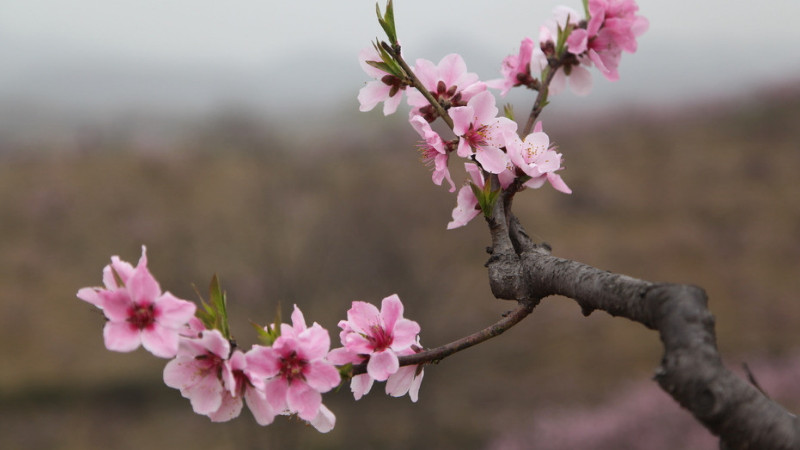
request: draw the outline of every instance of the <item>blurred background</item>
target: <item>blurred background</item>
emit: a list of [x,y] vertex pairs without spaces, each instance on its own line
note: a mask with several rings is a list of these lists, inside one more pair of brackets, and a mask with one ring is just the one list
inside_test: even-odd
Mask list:
[[[641,326],[597,312],[584,319],[574,301],[546,298],[531,317],[499,338],[427,367],[418,403],[384,396],[381,384],[356,404],[346,387],[324,398],[339,420],[333,432],[322,435],[298,421],[278,418],[270,427],[259,427],[246,411],[232,423],[216,424],[192,412],[188,401],[160,381],[164,362],[140,350],[126,355],[105,351],[102,340],[103,315],[74,296],[80,287],[101,284],[101,270],[113,253],[133,263],[147,244],[151,269],[165,290],[194,301],[216,272],[228,293],[234,333],[244,349],[256,342],[248,322],[268,323],[279,304],[286,315],[293,304],[333,332],[353,299],[376,303],[395,291],[406,302],[406,316],[421,323],[423,345],[438,346],[491,324],[512,305],[492,299],[483,265],[490,237],[480,219],[460,230],[445,231],[456,196],[433,184],[414,150],[418,136],[406,125],[406,109],[387,119],[378,111],[359,113],[356,93],[366,80],[355,55],[380,33],[371,0],[340,2],[77,0],[70,1],[3,0],[0,13],[0,340],[0,448],[38,449],[461,448],[514,449],[717,448],[714,439],[650,380],[662,354],[658,336]],[[592,94],[582,99],[563,92],[541,117],[566,159],[563,177],[575,192],[569,197],[547,188],[518,195],[515,210],[533,237],[551,243],[554,254],[644,279],[698,284],[707,290],[717,322],[718,344],[727,364],[740,373],[744,362],[767,393],[793,411],[800,409],[800,305],[800,191],[796,182],[800,161],[800,31],[794,24],[800,3],[783,0],[757,10],[747,1],[641,2],[652,27],[640,40],[638,54],[623,56],[618,83],[596,77]],[[398,0],[395,6],[399,32],[407,57],[434,60],[457,51],[484,80],[498,77],[500,61],[526,36],[534,37],[556,3]],[[513,92],[508,99],[523,117],[532,104],[531,93]]]

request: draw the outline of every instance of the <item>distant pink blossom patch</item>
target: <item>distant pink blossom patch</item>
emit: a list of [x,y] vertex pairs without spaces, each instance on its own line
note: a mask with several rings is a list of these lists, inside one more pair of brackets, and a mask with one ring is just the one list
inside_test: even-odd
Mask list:
[[621,59],[622,52],[634,53],[638,46],[636,38],[642,35],[649,27],[649,21],[642,16],[635,15],[639,7],[634,0],[589,0],[588,5],[590,16],[586,29],[575,29],[567,39],[568,52],[578,55],[586,55],[589,61],[595,65],[607,79],[614,81],[619,79],[618,67]]

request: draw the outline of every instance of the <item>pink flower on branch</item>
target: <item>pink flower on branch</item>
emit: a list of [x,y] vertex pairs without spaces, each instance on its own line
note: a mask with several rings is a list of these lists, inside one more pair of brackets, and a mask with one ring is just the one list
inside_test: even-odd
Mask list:
[[426,165],[433,166],[432,180],[437,185],[441,185],[446,178],[450,185],[450,192],[455,192],[455,187],[448,168],[448,159],[449,157],[446,145],[437,132],[434,132],[427,121],[423,117],[416,115],[411,118],[410,122],[413,127],[424,140],[419,147],[422,156],[422,160]]
[[104,342],[109,350],[123,352],[133,351],[141,345],[157,357],[168,358],[174,357],[178,350],[179,335],[194,315],[196,307],[192,302],[179,299],[168,292],[162,293],[159,285],[147,268],[146,249],[143,245],[141,257],[136,268],[114,256],[111,264],[105,267],[103,273],[104,288],[82,288],[77,292],[77,297],[102,309],[108,321],[104,328]]
[[384,102],[383,111],[384,115],[394,114],[402,100],[403,91],[407,88],[401,78],[371,65],[367,62],[380,63],[382,59],[374,47],[369,47],[362,50],[359,54],[359,63],[364,71],[376,80],[368,82],[365,86],[360,89],[358,96],[358,100],[360,104],[360,111],[364,112],[372,110],[379,102]]
[[473,155],[477,161],[488,172],[498,174],[507,169],[508,161],[506,153],[501,149],[505,144],[504,140],[507,133],[515,133],[518,125],[513,121],[505,117],[497,117],[498,111],[495,98],[490,92],[486,91],[478,94],[471,99],[466,106],[451,108],[449,112],[454,124],[453,131],[460,138],[457,153],[461,157],[469,157]]
[[[389,376],[387,380],[385,389],[387,394],[394,397],[400,397],[408,393],[410,400],[416,403],[418,400],[419,391],[424,374],[423,365],[410,365],[400,367],[397,372]],[[410,347],[398,352],[398,356],[404,356],[414,354],[422,350],[418,337],[416,343]]]
[[504,78],[487,81],[487,85],[492,88],[501,89],[500,95],[504,96],[509,92],[512,87],[523,85],[529,86],[533,84],[533,79],[531,71],[531,61],[534,50],[534,41],[527,37],[521,41],[518,54],[508,56],[502,61],[501,72]]
[[557,153],[551,145],[548,135],[542,131],[542,125],[539,121],[534,128],[534,132],[526,136],[524,140],[520,139],[516,134],[507,137],[507,147],[511,161],[518,168],[531,179],[525,182],[524,187],[539,188],[547,181],[557,190],[568,194],[572,191],[555,172],[561,169],[561,154]]
[[212,421],[221,422],[230,420],[240,414],[244,399],[259,425],[267,425],[273,422],[275,414],[266,398],[261,381],[253,376],[247,367],[246,355],[235,349],[232,354],[230,344],[218,330],[206,330],[196,339],[182,338],[177,358],[168,363],[164,370],[164,382],[169,386],[180,390],[183,396],[190,399],[193,409],[196,413],[208,416]]
[[[458,228],[466,225],[481,212],[478,199],[475,195],[471,186],[467,184],[460,189],[457,195],[457,204],[452,213],[452,221],[447,224],[447,230]],[[479,189],[483,190],[485,186],[485,178],[481,169],[475,163],[465,163],[464,166],[467,173],[469,174],[472,184]],[[505,189],[513,182],[516,177],[514,173],[514,168],[509,161],[509,166],[497,176],[500,183],[500,188]],[[516,136],[515,132],[510,134]]]
[[[461,56],[457,54],[448,54],[436,65],[431,61],[423,59],[418,59],[413,69],[420,82],[445,109],[456,106],[464,106],[476,94],[486,90],[486,84],[480,81],[478,75],[474,73],[467,72],[466,64]],[[437,116],[436,110],[422,94],[414,89],[407,92],[408,102],[413,108],[411,115],[419,115],[429,122],[433,122]]]
[[372,379],[383,382],[400,368],[397,353],[408,348],[415,343],[420,329],[418,322],[403,318],[403,305],[398,295],[394,294],[383,299],[380,312],[373,304],[358,301],[354,301],[347,313],[348,320],[340,321],[340,339],[346,350],[354,354],[368,357],[367,372]]
[[621,59],[622,50],[633,54],[637,49],[637,43],[636,39],[649,29],[649,23],[647,19],[641,16],[637,16],[638,6],[634,0],[589,0],[588,7],[590,16],[586,29],[575,29],[568,38],[567,43],[569,52],[578,55],[585,53],[607,79],[614,81],[619,79],[618,66]]
[[255,346],[246,354],[247,365],[252,375],[263,380],[265,393],[274,411],[281,413],[295,414],[307,421],[317,421],[321,424],[330,422],[330,411],[322,406],[321,395],[339,384],[340,375],[337,369],[325,358],[330,348],[330,339],[328,331],[315,322],[311,327],[307,327],[302,313],[296,305],[292,314],[292,325],[280,324],[281,335],[277,338],[271,347]]
[[398,397],[410,391],[412,400],[416,402],[422,377],[416,366],[400,367],[398,356],[409,355],[420,351],[418,334],[421,329],[416,322],[403,318],[403,305],[398,296],[395,294],[383,299],[380,311],[370,303],[354,301],[348,313],[348,320],[340,321],[340,338],[344,347],[332,350],[328,356],[329,360],[338,365],[367,363],[367,373],[356,375],[351,379],[351,389],[357,401],[370,391],[374,381],[387,381],[386,394]]

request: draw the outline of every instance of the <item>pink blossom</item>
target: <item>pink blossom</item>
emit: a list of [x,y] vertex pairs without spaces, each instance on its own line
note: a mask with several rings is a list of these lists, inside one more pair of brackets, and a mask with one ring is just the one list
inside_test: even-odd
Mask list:
[[360,103],[360,111],[364,112],[372,110],[379,102],[384,102],[383,111],[384,115],[394,114],[402,100],[402,94],[406,87],[403,81],[396,76],[386,72],[367,63],[367,61],[376,62],[382,62],[382,59],[374,47],[369,47],[362,50],[359,54],[359,63],[364,71],[376,80],[368,82],[365,86],[361,88],[358,95],[358,99]]
[[527,175],[532,178],[523,185],[533,188],[541,187],[548,180],[554,188],[565,193],[572,193],[569,188],[555,171],[561,170],[561,154],[557,153],[551,145],[548,135],[542,131],[541,121],[534,127],[534,132],[526,136],[524,140],[520,139],[516,134],[507,137],[507,147],[511,161]]
[[77,292],[78,297],[102,309],[108,321],[104,328],[104,341],[108,350],[124,352],[133,351],[141,345],[156,356],[166,358],[174,357],[178,350],[179,334],[194,315],[196,307],[192,302],[179,299],[168,292],[162,293],[159,285],[147,268],[146,248],[142,246],[142,255],[136,268],[114,256],[111,264],[104,268],[103,279],[105,287],[83,288]]
[[164,370],[164,382],[169,386],[180,390],[183,397],[189,398],[194,411],[199,414],[207,415],[212,421],[219,422],[231,420],[239,415],[245,401],[259,425],[267,425],[273,422],[275,414],[266,398],[261,381],[253,376],[248,369],[246,355],[238,350],[230,351],[230,344],[218,330],[206,330],[196,339],[182,338],[176,358],[168,363]]
[[423,117],[416,115],[411,118],[410,123],[418,133],[424,140],[420,147],[423,162],[427,165],[433,165],[432,181],[437,185],[441,185],[443,180],[447,179],[451,187],[449,192],[455,192],[455,187],[448,168],[448,153],[446,149],[445,144],[438,133],[434,132],[427,121]]
[[[448,223],[447,228],[448,230],[464,226],[480,213],[479,203],[469,183],[460,189],[457,195],[457,204],[452,213],[452,221]],[[472,182],[478,189],[483,189],[485,185],[485,179],[482,171],[476,164],[470,163],[465,163],[465,170],[470,176]],[[497,175],[502,189],[505,189],[515,180],[514,167],[509,160],[506,170]]]
[[[531,66],[533,70],[540,72],[548,65],[546,52],[555,52],[555,42],[559,29],[564,30],[569,25],[578,26],[580,17],[577,12],[568,7],[560,6],[554,10],[553,17],[540,28],[539,40],[540,44],[539,48],[534,49]],[[549,94],[558,95],[569,84],[571,91],[580,96],[587,95],[591,90],[593,84],[591,74],[586,68],[581,65],[582,58],[578,57],[571,60],[565,60],[563,65],[555,72],[549,86]]]
[[[273,410],[281,413],[296,414],[301,418],[308,421],[319,420],[326,423],[329,421],[321,402],[321,394],[328,391],[340,383],[340,375],[336,368],[325,359],[330,347],[330,339],[328,331],[315,322],[311,327],[307,327],[302,313],[296,305],[292,314],[292,325],[280,324],[281,335],[277,338],[271,347],[255,346],[246,355],[247,365],[252,374],[264,380],[266,395]],[[323,417],[318,418],[322,411]]]
[[[340,321],[339,325],[341,329],[340,338],[342,343],[348,352],[367,358],[367,373],[372,380],[383,381],[399,370],[398,352],[405,350],[415,343],[420,330],[419,323],[403,318],[403,305],[398,295],[394,294],[383,299],[380,312],[373,304],[358,301],[354,301],[347,313],[348,320]],[[360,379],[360,382],[367,384],[366,380]],[[364,393],[370,389],[366,386]]]
[[466,106],[450,108],[449,113],[453,121],[453,131],[460,138],[457,153],[460,157],[471,157],[474,149],[475,158],[487,172],[499,174],[507,169],[508,161],[507,154],[500,148],[505,145],[504,138],[506,133],[512,133],[516,131],[518,125],[513,121],[505,117],[497,117],[498,111],[495,98],[490,92],[484,91],[474,96]]
[[531,83],[533,80],[531,73],[531,60],[534,49],[534,43],[531,38],[526,37],[521,42],[518,54],[508,56],[502,61],[501,71],[503,78],[486,82],[489,87],[500,89],[501,91],[500,95],[505,96],[511,88],[525,84]]
[[[402,367],[388,378],[385,389],[387,394],[394,397],[400,397],[408,393],[411,401],[417,403],[419,391],[424,374],[423,365],[409,365]],[[410,347],[399,352],[398,355],[403,356],[410,355],[421,351],[421,346],[418,338],[416,343]]]
[[[480,81],[476,73],[467,72],[467,68],[462,56],[458,54],[448,54],[436,65],[429,60],[421,59],[417,60],[413,70],[417,77],[425,88],[429,91],[436,100],[446,108],[457,106],[464,106],[476,94],[486,90],[486,84]],[[420,115],[430,123],[437,117],[436,110],[422,94],[415,90],[409,90],[407,94],[409,105],[413,106],[412,115]]]
[[638,6],[634,0],[589,0],[588,5],[590,16],[586,29],[575,29],[568,38],[567,43],[569,52],[578,55],[586,53],[590,61],[594,63],[607,79],[614,81],[619,78],[618,69],[622,51],[633,53],[637,50],[637,43],[636,38],[642,35],[650,27],[647,19],[635,14],[638,10]]
[[[360,364],[367,360],[367,355],[359,355],[343,347],[332,349],[326,358],[332,363],[339,366],[347,364]],[[351,378],[350,389],[354,396],[355,400],[359,400],[371,390],[374,380],[368,373],[355,375]],[[352,329],[347,324],[341,333],[352,332]]]

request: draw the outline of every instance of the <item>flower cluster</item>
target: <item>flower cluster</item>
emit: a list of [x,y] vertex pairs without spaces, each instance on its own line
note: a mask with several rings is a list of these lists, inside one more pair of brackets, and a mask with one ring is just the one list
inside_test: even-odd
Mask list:
[[161,291],[157,282],[147,269],[145,247],[136,268],[114,256],[103,272],[104,287],[91,287],[79,289],[77,296],[101,309],[108,320],[104,329],[105,345],[109,350],[127,352],[142,346],[156,356],[172,359],[164,367],[163,378],[165,384],[180,391],[183,397],[188,398],[195,413],[208,416],[213,422],[224,422],[239,416],[244,405],[248,406],[257,423],[267,425],[273,422],[276,415],[296,415],[322,432],[329,432],[335,425],[335,416],[322,402],[322,395],[340,384],[343,378],[338,367],[364,363],[368,373],[354,376],[351,384],[356,400],[368,392],[374,380],[387,381],[387,393],[393,396],[408,394],[416,403],[422,376],[421,366],[400,367],[398,357],[419,352],[419,324],[403,317],[403,306],[397,294],[384,299],[381,311],[369,303],[355,302],[340,325],[342,347],[331,351],[330,333],[316,322],[308,326],[300,309],[295,304],[290,323],[273,324],[261,330],[265,345],[254,345],[246,353],[239,349],[227,333],[227,326],[215,327],[226,320],[224,293],[216,292],[222,300],[212,306],[204,304],[205,311],[196,308],[195,304]]
[[419,388],[424,374],[421,366],[410,366],[400,367],[398,356],[410,355],[421,350],[418,334],[420,330],[419,323],[403,318],[403,306],[398,296],[395,294],[383,299],[380,311],[372,304],[358,301],[354,301],[347,313],[347,320],[340,321],[340,338],[344,347],[332,351],[329,356],[330,360],[337,364],[357,363],[367,363],[367,373],[354,376],[351,382],[351,388],[356,401],[370,391],[374,381],[386,381],[386,393],[397,398],[408,393],[413,402],[417,401]]
[[[449,168],[449,160],[453,153],[466,160],[464,165],[469,181],[459,191],[448,229],[464,226],[481,211],[490,216],[493,192],[509,189],[539,188],[547,182],[560,192],[572,193],[558,173],[562,168],[563,159],[538,121],[531,131],[535,115],[521,137],[510,113],[499,115],[495,97],[487,88],[499,89],[503,97],[512,87],[523,86],[544,92],[537,101],[539,109],[544,106],[548,94],[557,94],[568,85],[578,95],[587,95],[592,87],[592,77],[588,68],[595,66],[609,81],[618,79],[618,67],[622,51],[635,52],[637,39],[648,27],[647,20],[635,14],[638,8],[634,0],[584,0],[585,18],[573,9],[564,6],[556,7],[552,17],[539,28],[538,44],[531,38],[522,39],[518,53],[504,58],[501,68],[502,78],[483,82],[474,73],[468,72],[463,58],[456,54],[447,55],[438,64],[419,58],[413,67],[406,66],[399,53],[399,45],[378,44],[360,53],[359,60],[366,73],[376,79],[364,85],[358,96],[361,111],[369,111],[383,101],[385,115],[396,111],[405,92],[410,107],[409,122],[422,139],[419,146],[423,162],[432,168],[432,181],[439,186],[446,180],[452,193],[457,189]],[[454,137],[448,141],[430,125],[440,117],[446,122]],[[393,15],[388,13],[380,22],[391,36],[395,26],[387,20]],[[486,182],[490,177],[497,180],[494,186]]]

